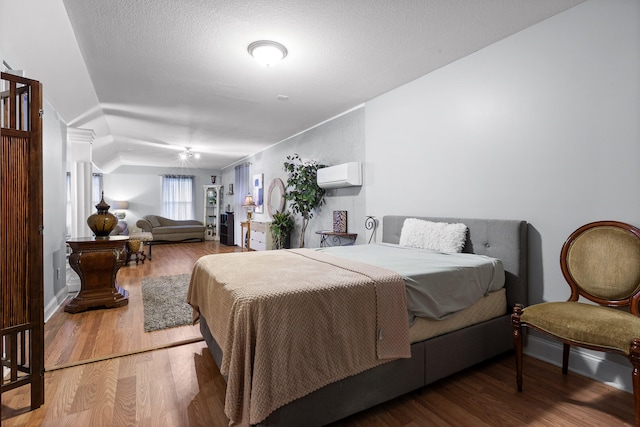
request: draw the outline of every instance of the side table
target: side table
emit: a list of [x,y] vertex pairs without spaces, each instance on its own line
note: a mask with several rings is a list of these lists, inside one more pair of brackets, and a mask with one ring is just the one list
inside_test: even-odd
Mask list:
[[316,231],[316,234],[320,235],[320,247],[337,246],[344,246],[353,245],[355,242],[357,237],[357,233],[348,233],[336,232],[328,230],[322,231]]
[[109,308],[120,307],[128,304],[128,292],[116,284],[116,276],[119,269],[125,262],[127,255],[126,246],[129,236],[111,236],[105,239],[89,238],[75,238],[67,241],[72,250],[69,259],[70,266],[79,275],[81,282],[81,291],[64,307],[64,311],[71,313],[77,313],[92,308],[100,307]]
[[132,239],[131,237],[127,244],[128,248],[126,260],[125,261],[125,265],[129,265],[130,261],[135,260],[137,266],[140,261],[144,264],[146,257],[143,250],[143,242],[139,240]]
[[151,241],[153,240],[152,233],[148,232],[133,232],[129,237],[130,239],[128,243],[128,254],[125,263],[127,266],[131,260],[135,259],[137,266],[140,260],[144,265],[144,261],[147,257],[144,252],[144,245],[146,241],[149,247],[149,260],[151,260]]

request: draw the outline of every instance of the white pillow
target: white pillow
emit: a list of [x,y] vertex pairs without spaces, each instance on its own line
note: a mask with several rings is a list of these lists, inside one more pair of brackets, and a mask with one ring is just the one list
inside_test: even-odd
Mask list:
[[466,240],[467,228],[466,224],[460,223],[450,224],[442,222],[434,222],[422,220],[415,218],[407,218],[404,222],[401,232],[399,245],[434,250],[446,253],[458,253],[462,251]]

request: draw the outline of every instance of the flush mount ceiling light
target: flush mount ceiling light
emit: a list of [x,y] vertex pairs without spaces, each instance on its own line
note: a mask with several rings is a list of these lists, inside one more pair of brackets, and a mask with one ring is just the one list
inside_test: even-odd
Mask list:
[[260,63],[268,67],[274,65],[287,56],[288,52],[285,46],[277,42],[266,40],[259,40],[261,41],[256,41],[250,44],[247,49],[250,55]]
[[179,156],[181,160],[185,160],[193,158],[198,159],[200,158],[200,154],[192,152],[190,147],[186,147],[186,150],[180,153]]

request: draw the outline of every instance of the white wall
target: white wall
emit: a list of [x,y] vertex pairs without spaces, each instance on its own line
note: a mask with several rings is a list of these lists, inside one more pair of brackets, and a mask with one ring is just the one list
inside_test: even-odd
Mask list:
[[67,127],[51,104],[45,99],[43,103],[44,112],[43,121],[43,172],[43,223],[44,227],[43,246],[43,266],[44,288],[45,320],[49,318],[58,306],[67,297],[66,278],[66,196],[65,187],[66,171],[66,147]]
[[[366,176],[367,211],[376,215],[403,214],[521,219],[530,222],[530,302],[567,299],[569,291],[559,268],[559,253],[564,240],[578,227],[591,221],[613,219],[640,226],[640,166],[640,2],[633,0],[591,0],[371,101],[366,104],[367,164],[369,172]],[[627,362],[621,370],[598,377],[607,383],[630,379]],[[584,365],[585,374],[596,376],[604,369],[596,363],[594,369]],[[529,351],[543,357],[549,350],[529,345]]]
[[[137,220],[143,216],[149,214],[161,215],[161,186],[162,180],[160,175],[156,174],[103,174],[103,185],[105,193],[105,199],[107,203],[112,204],[114,200],[123,200],[129,202],[129,209],[125,211],[126,215],[125,219],[131,232],[135,231],[135,225]],[[114,208],[109,210],[113,212]]]
[[116,172],[103,175],[103,182],[105,201],[110,204],[115,200],[125,200],[129,202],[129,208],[126,212],[125,220],[130,230],[135,231],[137,219],[149,214],[161,215],[162,205],[162,175],[167,174],[193,175],[195,184],[195,208],[194,219],[203,221],[203,206],[204,200],[202,186],[211,183],[211,175],[217,175],[220,180],[222,172],[201,168],[166,168],[144,167],[120,167]]
[[[329,166],[351,161],[364,162],[365,143],[364,122],[365,114],[363,107],[355,109],[281,142],[244,160],[251,162],[251,174],[264,174],[265,192],[274,178],[281,178],[286,188],[287,174],[282,166],[289,156],[298,153],[304,160],[315,160],[322,164]],[[366,215],[365,206],[365,192],[362,186],[328,190],[325,195],[325,204],[318,209],[309,223],[305,236],[305,247],[319,247],[320,237],[314,233],[319,230],[332,230],[333,210],[347,210],[348,232],[358,233],[357,243],[364,243],[366,236],[364,225]],[[246,221],[246,210],[236,208],[235,242],[238,246],[240,241],[240,230],[239,221]],[[291,241],[292,247],[299,247],[301,219],[300,215],[295,215],[296,224]],[[223,170],[222,181],[225,187],[236,179],[233,165]],[[254,214],[253,219],[257,221],[271,221],[266,208],[262,214]],[[245,191],[234,186],[236,194]],[[233,201],[227,200],[225,204]],[[365,166],[364,175],[367,171]]]

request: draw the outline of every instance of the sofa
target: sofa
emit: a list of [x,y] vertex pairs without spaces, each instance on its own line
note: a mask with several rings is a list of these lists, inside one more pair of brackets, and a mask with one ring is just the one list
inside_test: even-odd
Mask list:
[[136,221],[136,226],[144,232],[148,232],[152,234],[152,239],[153,243],[162,242],[173,242],[197,239],[203,241],[205,233],[205,227],[202,222],[195,220],[174,220],[156,215],[147,215]]

